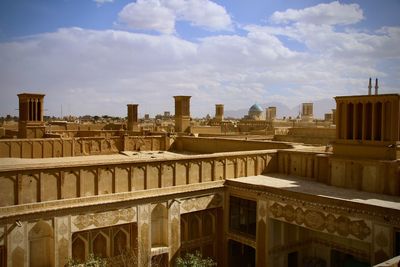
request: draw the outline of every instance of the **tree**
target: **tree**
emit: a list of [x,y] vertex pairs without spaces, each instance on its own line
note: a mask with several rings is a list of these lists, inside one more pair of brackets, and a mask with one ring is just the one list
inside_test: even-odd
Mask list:
[[77,260],[73,259],[69,259],[67,265],[69,267],[106,267],[107,265],[107,260],[104,259],[96,256],[94,254],[90,254],[88,258],[85,262],[81,262]]
[[203,258],[202,254],[198,251],[196,251],[195,254],[187,253],[182,257],[178,257],[176,261],[176,266],[179,267],[208,267],[217,266],[216,262],[210,258]]

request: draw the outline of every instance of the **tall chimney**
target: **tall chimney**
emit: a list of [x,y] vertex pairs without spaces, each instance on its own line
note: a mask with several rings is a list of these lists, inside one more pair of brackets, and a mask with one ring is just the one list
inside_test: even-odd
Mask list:
[[372,81],[371,83],[371,76],[369,79],[368,91],[368,95],[371,95],[372,83],[371,85]]
[[378,80],[376,77],[375,88],[375,95],[378,95],[378,88],[379,88],[378,84]]

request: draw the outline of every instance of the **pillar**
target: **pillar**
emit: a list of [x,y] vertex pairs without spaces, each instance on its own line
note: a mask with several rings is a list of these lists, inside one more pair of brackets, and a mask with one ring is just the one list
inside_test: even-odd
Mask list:
[[174,96],[175,102],[175,132],[186,132],[189,130],[190,124],[190,100],[191,96]]
[[70,220],[69,216],[62,217],[54,217],[54,228],[55,250],[54,255],[55,253],[55,266],[66,266],[68,261],[72,256],[72,245],[71,247],[72,242],[71,237],[72,237]]
[[128,116],[127,127],[128,131],[131,131],[138,130],[138,104],[127,104],[127,110]]
[[256,242],[257,246],[256,251],[256,266],[268,266],[268,255],[269,257],[268,249],[269,251],[268,244],[269,237],[268,234],[268,205],[266,200],[259,199],[257,205],[257,231],[256,235],[257,237]]
[[332,118],[333,124],[337,125],[336,124],[336,109],[332,109]]
[[170,250],[169,257],[170,266],[174,266],[175,264],[176,258],[178,257],[181,244],[181,232],[180,234],[181,229],[180,214],[180,203],[177,201],[173,200],[169,208],[169,214],[168,218],[169,222],[169,232],[168,230],[169,238],[168,236]]
[[144,204],[138,206],[138,214],[137,218],[138,232],[138,266],[149,267],[151,266],[151,204]]

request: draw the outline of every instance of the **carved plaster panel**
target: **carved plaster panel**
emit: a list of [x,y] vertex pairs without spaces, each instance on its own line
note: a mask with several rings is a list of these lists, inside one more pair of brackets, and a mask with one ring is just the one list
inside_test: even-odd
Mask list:
[[222,206],[223,202],[223,196],[220,194],[212,194],[214,195],[203,196],[195,198],[191,198],[182,200],[180,207],[180,213],[182,214],[190,212],[198,211]]
[[56,217],[54,221],[55,222],[55,226],[56,248],[55,252],[56,254],[56,261],[58,261],[58,265],[60,266],[64,266],[67,262],[69,257],[71,256],[71,252],[69,248],[71,233],[71,226],[70,219],[69,215],[64,217]]
[[17,224],[8,225],[8,231],[10,231],[7,236],[7,255],[10,255],[6,258],[8,263],[7,266],[25,266],[26,262],[27,255],[28,239],[28,226],[27,222],[21,222],[21,226],[15,225]]
[[270,216],[273,218],[319,231],[326,232],[340,236],[367,241],[371,241],[371,222],[340,215],[341,216],[316,210],[312,210],[281,203],[275,202],[270,204]]
[[378,263],[388,260],[391,255],[391,248],[392,246],[391,241],[392,229],[389,227],[384,225],[374,224],[374,234],[373,239],[374,237],[373,246],[374,246],[373,251],[374,263]]
[[134,222],[137,220],[135,208],[126,208],[128,209],[123,209],[105,212],[98,213],[86,214],[76,216],[72,216],[72,227],[71,231],[74,232],[96,228],[110,226],[132,222]]
[[4,245],[5,230],[5,225],[3,228],[1,225],[0,230],[0,245]]
[[257,216],[258,214],[258,220],[261,221],[261,220],[265,222],[267,221],[267,201],[263,200],[258,200],[257,207],[258,205],[258,211]]

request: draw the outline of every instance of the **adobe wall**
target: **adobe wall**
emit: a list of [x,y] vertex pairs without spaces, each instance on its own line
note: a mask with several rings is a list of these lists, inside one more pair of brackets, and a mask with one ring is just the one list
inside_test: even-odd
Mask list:
[[336,129],[332,128],[289,128],[285,129],[280,129],[276,131],[273,140],[279,141],[292,142],[304,143],[309,144],[321,144],[325,145],[330,143],[335,140]]
[[382,194],[393,195],[400,195],[400,160],[388,161],[383,161],[355,159],[332,157],[329,163],[331,172],[331,176],[328,183],[335,186]]
[[120,151],[157,150],[167,150],[169,147],[169,143],[165,137],[161,136],[148,136],[144,137],[134,136],[123,136],[121,137],[95,137],[73,138],[54,138],[32,139],[4,139],[0,140],[0,158],[38,158],[61,157],[114,154]]
[[238,177],[256,175],[266,172],[273,172],[277,170],[277,159],[275,151],[242,152],[242,153],[219,154],[203,156],[184,156],[169,160],[145,159],[128,162],[104,161],[100,163],[70,163],[65,166],[60,164],[44,164],[12,168],[8,172],[5,168],[0,173],[0,207],[30,203],[99,195],[169,187],[223,180]]
[[203,134],[221,134],[221,126],[194,126],[190,127],[190,133]]
[[287,150],[278,150],[278,172],[289,175],[294,175],[315,181],[339,187],[347,188],[376,193],[400,196],[400,160],[386,161],[381,161],[352,158],[354,159],[336,157],[329,153],[321,153]]
[[218,138],[207,138],[181,137],[177,137],[171,148],[173,150],[180,151],[184,151],[196,153],[213,153],[222,152],[245,151],[259,150],[274,149],[283,149],[292,148],[292,146],[288,144],[279,142],[262,141],[246,140],[228,139]]

